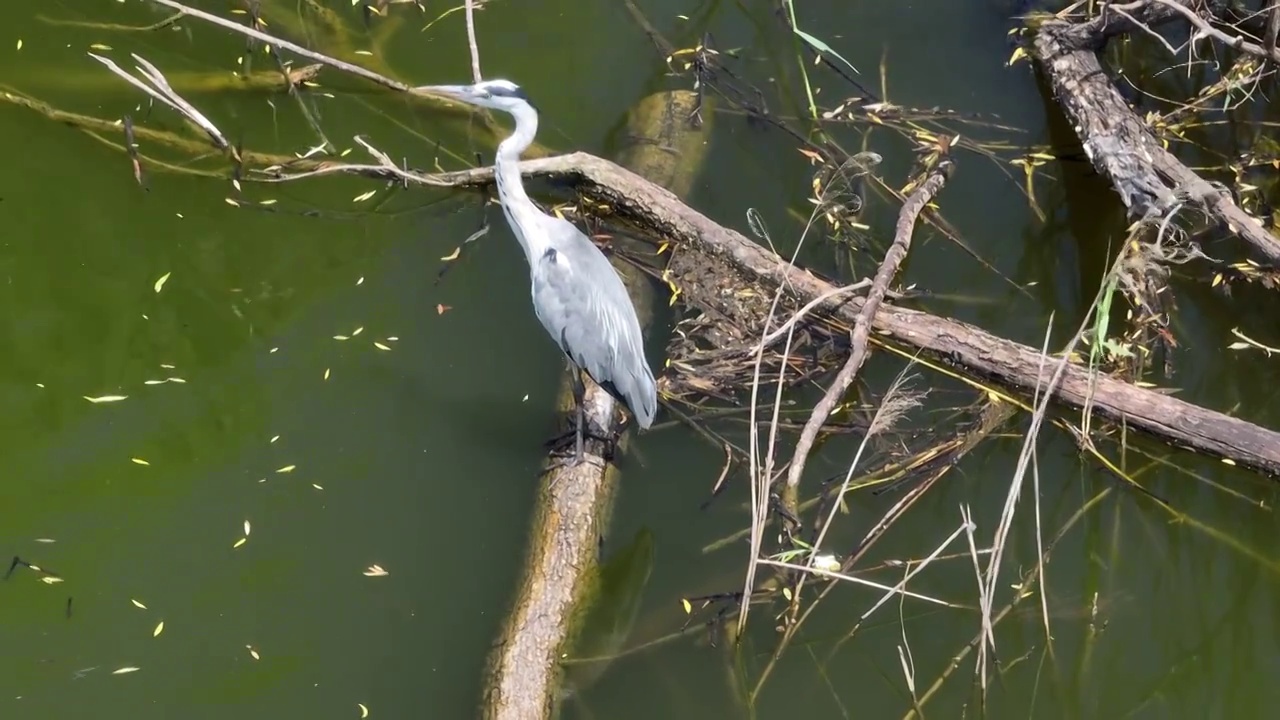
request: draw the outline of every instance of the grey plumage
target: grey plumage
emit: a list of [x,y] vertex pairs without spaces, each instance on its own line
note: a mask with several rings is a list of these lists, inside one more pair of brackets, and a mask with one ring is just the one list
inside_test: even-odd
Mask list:
[[[526,195],[518,169],[519,155],[532,143],[538,125],[538,115],[521,88],[505,80],[493,80],[467,86],[431,86],[423,88],[463,101],[508,112],[516,119],[516,131],[499,145],[495,162],[495,177],[503,213],[526,255],[530,269],[532,302],[537,318],[577,370],[585,370],[594,381],[629,408],[641,429],[650,427],[658,410],[656,384],[644,354],[643,337],[637,316],[625,286],[603,253],[572,223],[541,212]],[[577,403],[577,460],[583,453],[583,417],[581,380],[575,376],[575,399]]]

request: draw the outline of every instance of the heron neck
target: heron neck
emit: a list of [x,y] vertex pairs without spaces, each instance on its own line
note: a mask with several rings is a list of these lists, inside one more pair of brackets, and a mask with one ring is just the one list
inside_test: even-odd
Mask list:
[[521,155],[532,143],[537,131],[538,119],[536,111],[531,107],[526,106],[510,111],[516,122],[515,132],[498,145],[495,164],[495,180],[504,214],[521,244],[531,265],[546,249],[534,246],[541,237],[535,232],[524,233],[523,228],[532,227],[536,220],[525,215],[538,212],[525,191],[518,165]]

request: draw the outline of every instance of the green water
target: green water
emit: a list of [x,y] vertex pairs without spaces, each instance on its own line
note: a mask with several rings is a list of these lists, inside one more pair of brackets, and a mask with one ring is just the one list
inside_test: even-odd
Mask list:
[[[0,322],[7,344],[0,361],[0,550],[59,573],[56,585],[21,567],[0,591],[0,718],[356,718],[363,703],[374,717],[472,717],[481,691],[482,669],[515,584],[562,363],[529,310],[525,261],[500,223],[436,284],[441,262],[475,227],[474,200],[413,191],[351,201],[376,185],[355,179],[244,187],[247,198],[277,200],[270,213],[231,206],[229,181],[151,172],[139,189],[125,157],[91,137],[10,105],[0,107],[4,157],[0,178]],[[1271,486],[1217,463],[1145,445],[1168,464],[1142,470],[1148,486],[1217,537],[1118,486],[1066,534],[1054,553],[1046,588],[1055,646],[1050,656],[1034,602],[996,629],[1000,665],[987,706],[992,717],[1265,717],[1280,698],[1280,565]],[[1036,346],[1052,312],[1062,333],[1082,318],[1122,224],[1108,189],[1077,169],[1039,190],[1050,222],[1036,220],[1012,177],[978,156],[960,156],[959,172],[939,202],[987,267],[935,234],[914,247],[906,280],[940,294],[924,306]],[[804,2],[799,21],[859,68],[870,86],[885,53],[892,101],[998,115],[1028,144],[1060,138],[1027,66],[1008,69],[1002,2],[891,2]],[[540,104],[547,146],[612,154],[627,108],[663,82],[664,67],[619,2],[493,3],[477,15],[484,71],[518,80]],[[912,706],[897,653],[906,633],[919,689],[929,686],[980,627],[976,612],[893,602],[830,654],[880,593],[846,586],[825,601],[759,694],[757,717],[899,717]],[[608,552],[651,530],[654,564],[629,647],[668,635],[685,622],[679,598],[740,589],[746,545],[704,554],[701,548],[745,525],[742,475],[718,502],[701,511],[724,455],[682,429],[642,435],[626,472]],[[0,5],[0,83],[76,113],[147,118],[138,94],[83,54],[92,42],[124,66],[135,51],[169,73],[231,71],[244,42],[193,21],[176,31],[132,35],[46,24],[36,17],[150,24],[167,14],[138,2],[68,1]],[[727,654],[697,633],[616,660],[565,707],[574,718],[743,717]],[[1174,326],[1182,341],[1174,384],[1184,398],[1276,426],[1274,360],[1223,354],[1232,326],[1267,341],[1268,314],[1183,282]],[[757,208],[785,248],[800,230],[787,208],[805,212],[810,170],[790,139],[722,116],[690,204],[743,230],[747,208]],[[710,29],[720,47],[741,49],[736,67],[784,114],[804,106],[791,41],[766,2],[703,4],[657,0],[640,4],[658,28],[683,45]],[[925,557],[959,525],[961,503],[973,507],[980,543],[989,543],[1021,440],[986,443],[908,514],[876,549],[875,559]],[[316,100],[321,127],[340,148],[358,132],[392,155],[429,165],[435,141],[463,158],[490,149],[482,136],[373,92]],[[233,137],[255,150],[299,154],[319,142],[289,98],[229,92],[189,96]],[[410,8],[385,60],[404,80],[460,83],[470,74],[461,12],[419,29],[448,7],[429,4],[425,15]],[[1039,450],[1045,528],[1051,533],[1112,480],[1057,430],[1048,430]],[[965,558],[933,567],[912,588],[959,603],[975,603],[973,570]],[[931,717],[972,716],[970,656],[925,709]],[[862,497],[827,542],[848,549],[899,496]],[[770,607],[756,610],[742,657],[755,680],[776,642]],[[1003,587],[1034,561],[1034,525],[1023,503]],[[929,409],[969,402],[960,385],[926,372],[917,384],[936,388]],[[843,471],[853,447],[834,442],[811,464],[813,477]],[[900,185],[910,157],[886,139],[884,172]],[[879,388],[901,365],[878,359],[866,375]],[[363,38],[360,17],[344,0],[326,2]],[[1190,478],[1190,471],[1243,493],[1235,498]],[[878,208],[868,216],[883,233],[894,210]],[[175,128],[173,115],[156,108],[150,118]],[[707,20],[692,32],[677,14]]]

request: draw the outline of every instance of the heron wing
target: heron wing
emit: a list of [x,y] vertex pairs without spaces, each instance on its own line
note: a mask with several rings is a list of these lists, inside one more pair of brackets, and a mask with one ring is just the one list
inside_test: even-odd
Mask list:
[[548,332],[570,359],[589,373],[596,382],[624,400],[642,427],[648,427],[657,411],[656,385],[644,355],[643,340],[639,322],[625,286],[603,253],[570,222],[549,217],[544,229],[549,239],[548,249],[531,264],[532,298],[536,314]]

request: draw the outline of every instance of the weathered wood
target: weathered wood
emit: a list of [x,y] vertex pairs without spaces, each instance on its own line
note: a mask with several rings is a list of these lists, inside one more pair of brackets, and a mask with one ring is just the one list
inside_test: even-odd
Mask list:
[[[1207,182],[1163,147],[1115,89],[1096,56],[1105,36],[1129,22],[1113,12],[1109,23],[1104,17],[1083,25],[1053,20],[1042,25],[1035,35],[1035,55],[1050,81],[1059,104],[1070,119],[1093,166],[1110,181],[1133,217],[1156,217],[1174,210],[1180,201],[1198,204],[1218,224],[1242,239],[1262,259],[1274,266],[1280,266],[1280,241],[1259,222],[1236,205],[1228,192]],[[1173,11],[1166,8],[1156,19],[1167,20]]]
[[[556,716],[560,700],[565,694],[562,660],[568,656],[601,590],[599,547],[609,521],[619,481],[617,467],[604,460],[605,445],[588,438],[582,463],[572,467],[548,457],[548,468],[540,482],[525,563],[513,605],[489,663],[482,709],[483,718],[529,720]],[[620,160],[677,191],[686,193],[701,165],[709,126],[694,131],[686,120],[698,102],[696,92],[680,91],[646,96],[631,113],[628,126],[629,140],[620,154]],[[615,268],[621,273],[644,327],[652,324],[653,286],[636,267],[615,260]],[[621,417],[611,396],[588,379],[585,403],[588,423],[616,433]],[[559,395],[564,425],[569,426],[574,401],[566,378]],[[625,449],[626,435],[618,439],[618,453]],[[591,668],[598,673],[604,664]]]

